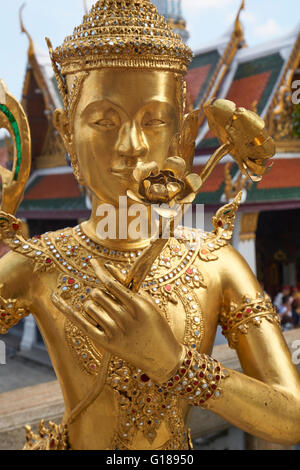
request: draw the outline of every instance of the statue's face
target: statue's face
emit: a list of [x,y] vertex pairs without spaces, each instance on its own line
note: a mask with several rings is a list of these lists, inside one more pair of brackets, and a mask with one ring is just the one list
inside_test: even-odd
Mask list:
[[73,127],[73,140],[81,174],[87,187],[100,199],[105,202],[116,203],[120,195],[125,195],[128,188],[133,189],[135,185],[132,174],[138,162],[145,162],[156,161],[160,168],[168,156],[169,148],[172,139],[179,129],[180,117],[178,90],[178,83],[175,75],[170,72],[105,69],[90,72],[89,76],[85,79],[78,104],[74,114]]

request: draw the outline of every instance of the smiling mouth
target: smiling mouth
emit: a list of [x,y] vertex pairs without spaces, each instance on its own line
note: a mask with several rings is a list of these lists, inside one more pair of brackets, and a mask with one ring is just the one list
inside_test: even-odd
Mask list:
[[128,167],[120,169],[111,169],[111,173],[116,176],[122,178],[126,178],[128,181],[128,178],[132,179],[133,177],[133,171],[134,171],[136,167],[135,166],[133,167]]

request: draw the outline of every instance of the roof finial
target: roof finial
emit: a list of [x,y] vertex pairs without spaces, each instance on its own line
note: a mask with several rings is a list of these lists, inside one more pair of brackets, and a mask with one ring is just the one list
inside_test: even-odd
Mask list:
[[[245,0],[242,0],[241,4],[236,17],[235,22],[235,26],[234,31],[237,36],[241,36],[242,40],[244,40],[244,33],[242,25],[240,21],[240,17],[241,13],[245,8]],[[245,48],[245,43],[244,46]]]
[[26,5],[26,3],[23,3],[20,8],[19,13],[20,24],[21,32],[26,34],[28,38],[29,42],[28,56],[30,57],[30,56],[34,55],[34,44],[31,36],[25,27],[23,21],[22,13],[24,8]]

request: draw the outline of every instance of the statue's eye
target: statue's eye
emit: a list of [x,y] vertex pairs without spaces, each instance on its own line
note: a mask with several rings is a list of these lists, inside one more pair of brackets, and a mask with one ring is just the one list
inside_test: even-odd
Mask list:
[[105,127],[103,128],[111,129],[116,127],[116,125],[112,120],[106,119],[103,119],[96,121],[94,124],[98,126]]
[[145,127],[157,127],[165,124],[165,122],[159,119],[153,119],[146,121],[144,124]]

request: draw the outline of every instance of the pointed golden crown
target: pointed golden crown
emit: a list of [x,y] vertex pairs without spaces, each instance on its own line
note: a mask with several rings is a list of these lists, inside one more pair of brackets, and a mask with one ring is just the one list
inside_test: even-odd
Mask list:
[[73,35],[66,37],[62,45],[54,50],[49,46],[50,53],[53,64],[59,64],[61,68],[61,74],[64,75],[106,67],[147,68],[173,71],[184,75],[192,58],[192,52],[184,43],[179,35],[175,34],[169,26],[163,16],[159,15],[157,9],[147,0],[98,0],[89,13],[84,16],[82,24],[74,29]]

